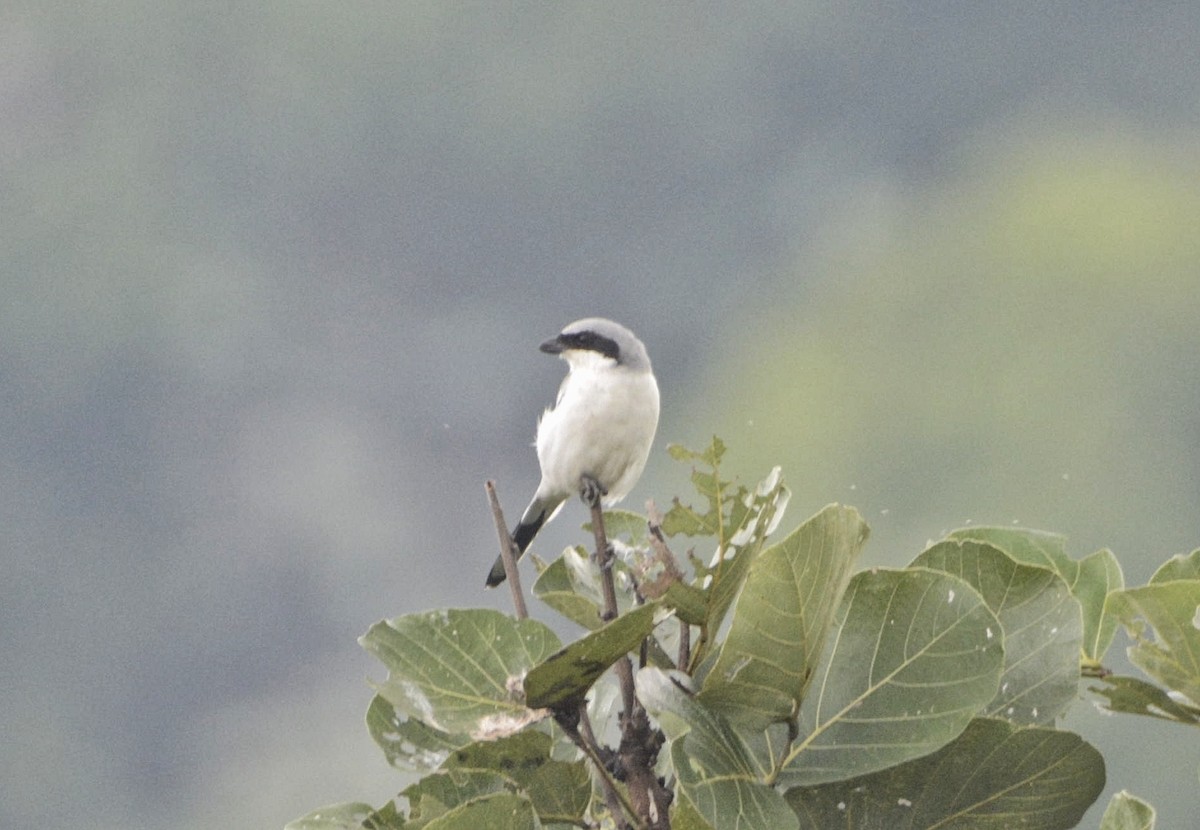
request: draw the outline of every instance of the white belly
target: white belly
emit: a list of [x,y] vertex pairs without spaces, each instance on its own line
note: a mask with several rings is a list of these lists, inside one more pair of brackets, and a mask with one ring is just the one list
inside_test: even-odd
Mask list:
[[586,474],[598,481],[609,493],[604,503],[611,505],[626,496],[641,475],[655,434],[659,411],[659,395],[652,374],[621,369],[573,371],[568,378],[556,407],[544,413],[538,427],[537,450],[543,478],[539,491],[568,497],[579,492],[580,478]]

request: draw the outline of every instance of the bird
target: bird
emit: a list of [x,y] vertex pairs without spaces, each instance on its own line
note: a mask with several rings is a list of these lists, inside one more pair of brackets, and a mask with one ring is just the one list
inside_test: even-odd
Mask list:
[[[657,429],[660,404],[659,390],[645,346],[629,329],[609,319],[594,317],[571,322],[555,337],[539,345],[542,352],[563,358],[568,364],[568,373],[560,386],[554,406],[545,410],[538,421],[535,444],[542,477],[534,496],[511,533],[520,558],[544,524],[554,518],[568,498],[577,492],[586,498],[586,488],[593,483],[601,489],[603,506],[611,507],[626,497],[643,472]],[[497,558],[487,577],[487,587],[495,587],[506,579],[502,558]]]

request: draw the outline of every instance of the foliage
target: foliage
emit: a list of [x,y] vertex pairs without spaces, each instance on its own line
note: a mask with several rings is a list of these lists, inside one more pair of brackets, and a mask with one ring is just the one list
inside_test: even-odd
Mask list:
[[1153,830],[1156,815],[1153,807],[1123,790],[1111,799],[1101,821],[1100,830]]
[[[1067,828],[1075,826],[1106,783],[1103,757],[1082,738],[1057,726],[1080,695],[1080,675],[1094,678],[1095,703],[1114,711],[1200,725],[1200,551],[1167,562],[1146,586],[1125,589],[1117,558],[1107,549],[1075,561],[1059,535],[1017,528],[965,528],[933,543],[905,568],[854,570],[869,530],[854,508],[830,504],[778,541],[771,541],[790,496],[778,468],[752,488],[720,477],[725,446],[717,439],[700,453],[673,446],[672,456],[691,465],[697,503],[675,502],[664,516],[608,513],[605,526],[623,556],[607,573],[577,548],[543,568],[532,592],[587,633],[564,649],[548,626],[485,609],[414,613],[378,623],[361,640],[389,669],[368,711],[368,727],[391,765],[424,775],[379,810],[356,803],[324,808],[290,824],[292,830],[512,827],[781,828]],[[1103,815],[1103,830],[1154,827],[1154,810],[1128,793],[1119,793]],[[1110,676],[1101,663],[1120,625],[1135,638],[1129,657],[1147,678]],[[687,579],[666,542],[669,538],[708,548]],[[619,589],[615,619],[603,615],[606,578]],[[661,815],[643,796],[658,787],[668,795],[669,811]]]

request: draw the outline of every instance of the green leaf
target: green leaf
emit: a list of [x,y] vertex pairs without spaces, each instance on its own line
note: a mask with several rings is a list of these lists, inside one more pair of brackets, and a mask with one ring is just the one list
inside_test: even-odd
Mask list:
[[[646,517],[635,512],[624,510],[608,510],[603,513],[606,536],[609,540],[620,539],[635,547],[644,547],[648,545],[649,539],[649,531]],[[593,532],[592,525],[590,521],[581,526],[583,530],[589,533]]]
[[648,603],[631,610],[551,656],[530,670],[524,680],[525,695],[529,705],[536,708],[558,708],[574,705],[581,701],[591,687],[604,671],[620,658],[638,647],[654,628],[659,607],[657,603]]
[[976,591],[960,578],[926,569],[878,570],[857,573],[852,580],[836,619],[837,634],[827,648],[800,711],[800,739],[789,751],[777,779],[786,786],[817,784],[875,771],[930,753],[959,735],[974,715],[995,698],[1004,661],[1001,625]]
[[536,812],[543,823],[559,822],[582,826],[592,795],[592,781],[588,770],[583,762],[573,763],[552,760],[540,766],[525,783],[524,787],[534,806]]
[[695,508],[682,504],[678,498],[674,499],[672,507],[663,518],[661,528],[665,535],[670,536],[681,534],[691,536],[716,536],[721,543],[728,537],[726,514],[730,501],[725,495],[730,483],[721,480],[716,470],[710,473],[693,470],[691,480],[696,491],[708,504],[708,509],[702,513]]
[[732,623],[714,666],[706,676],[700,698],[707,705],[744,724],[761,728],[772,722],[793,718],[808,686],[828,630],[851,575],[851,569],[866,540],[869,530],[857,510],[832,504],[753,560],[732,617]]
[[1200,708],[1175,701],[1164,689],[1137,678],[1113,675],[1102,679],[1103,686],[1090,686],[1089,690],[1105,698],[1104,708],[1114,712],[1136,714],[1175,722],[1186,725],[1200,726]]
[[283,830],[365,830],[391,830],[405,827],[404,821],[393,813],[388,817],[380,817],[375,809],[369,805],[360,803],[345,803],[322,808],[287,824]]
[[510,792],[510,782],[501,772],[494,770],[440,770],[424,777],[405,788],[400,794],[409,802],[408,825],[415,828],[425,827],[429,823],[473,800],[499,793]]
[[719,546],[713,562],[707,568],[708,609],[702,637],[693,650],[693,667],[709,655],[712,638],[721,626],[729,609],[740,592],[751,565],[761,549],[769,533],[774,530],[783,514],[791,493],[784,485],[778,466],[752,492],[741,496],[741,504],[746,508],[740,512],[741,519],[729,536],[727,542]]
[[743,548],[757,536],[764,538],[772,533],[781,520],[791,495],[789,490],[783,485],[782,469],[776,465],[756,486],[752,492],[740,486],[734,499],[729,500],[728,519],[722,541]]
[[[668,740],[675,740],[687,734],[697,722],[702,725],[716,717],[716,723],[723,724],[723,720],[703,706],[693,695],[690,688],[691,679],[681,671],[666,671],[653,667],[643,667],[635,675],[637,699],[658,722]],[[734,741],[741,741],[735,736]]]
[[1083,623],[1083,653],[1090,660],[1099,661],[1113,640],[1116,622],[1105,613],[1105,601],[1108,594],[1123,587],[1123,577],[1119,564],[1111,551],[1101,550],[1079,561],[1072,560],[1065,552],[1065,537],[1037,530],[1005,527],[970,527],[957,530],[948,535],[948,539],[968,539],[988,543],[1001,550],[1020,563],[1047,568],[1055,572],[1066,584],[1080,604]]
[[679,444],[669,444],[667,450],[670,456],[677,461],[689,461],[701,463],[708,467],[713,468],[719,467],[720,462],[727,448],[721,439],[714,435],[708,448],[702,451],[693,451]]
[[494,740],[477,741],[458,749],[447,757],[444,764],[445,769],[462,770],[502,771],[516,782],[521,782],[527,774],[549,759],[553,741],[550,735],[539,731],[528,730]]
[[[1152,678],[1167,687],[1183,694],[1194,704],[1200,703],[1200,588],[1200,579],[1167,581],[1117,592],[1109,597],[1109,608],[1138,640],[1128,651],[1130,660]],[[1147,626],[1152,628],[1156,639],[1150,641]]]
[[753,752],[724,718],[679,687],[687,679],[678,673],[669,673],[653,668],[644,668],[637,675],[638,698],[659,723],[671,741],[670,757],[680,784],[680,795],[687,805],[676,807],[686,815],[693,811],[713,828],[736,828],[771,830],[796,828],[795,818],[778,792],[763,782],[766,771],[759,765]]
[[918,556],[911,565],[950,573],[967,581],[981,596],[999,620],[1004,633],[1005,664],[998,693],[981,714],[1025,724],[1051,724],[1077,698],[1082,627],[1080,607],[1061,578],[1046,568],[1020,564],[992,545],[971,540],[939,542]]
[[494,610],[447,610],[404,616],[375,624],[360,640],[364,648],[380,659],[389,670],[388,679],[377,686],[377,692],[399,712],[444,733],[463,733],[477,739],[509,734],[542,717],[529,709],[516,691],[526,670],[548,658],[560,646],[557,636],[542,623],[532,620],[516,620]]
[[537,731],[527,730],[498,740],[473,743],[455,752],[446,760],[445,768],[453,774],[464,771],[495,774],[499,773],[526,793],[543,823],[556,822],[580,823],[590,801],[592,788],[588,771],[583,763],[554,760],[551,756],[553,741],[550,735]]
[[714,828],[738,827],[747,830],[798,830],[798,821],[778,791],[762,783],[749,768],[732,763],[741,760],[715,750],[722,748],[706,741],[707,733],[694,731],[683,740],[672,743],[671,756],[679,781],[682,797]]
[[[599,629],[603,622],[601,615],[604,604],[599,568],[582,549],[568,548],[561,557],[550,564],[541,572],[533,587],[533,594],[563,616],[589,630]],[[623,613],[634,605],[634,600],[628,591],[617,590],[618,613]],[[618,577],[628,569],[621,561],[614,561],[613,566],[618,586],[625,581]]]
[[669,585],[663,597],[664,604],[674,609],[681,620],[691,625],[702,625],[707,618],[708,606],[707,602],[708,594],[701,589],[683,582],[675,582]]
[[491,796],[470,801],[450,811],[425,825],[425,830],[479,830],[484,827],[490,830],[536,830],[541,827],[532,805],[528,799],[508,793],[499,793]]
[[[407,787],[401,794],[409,803],[409,817],[403,827],[418,830],[429,828],[453,828],[507,826],[507,811],[514,811],[517,816],[528,816],[523,824],[510,825],[523,828],[539,826],[536,817],[532,816],[532,801],[512,792],[517,786],[509,769],[495,768],[484,769],[462,768],[451,768],[438,771]],[[482,821],[479,825],[469,824],[471,820]]]
[[394,802],[390,801],[375,811],[363,821],[362,826],[363,830],[399,830],[410,827],[398,810]]
[[1005,830],[1018,827],[1028,830],[1056,830],[1074,827],[1104,788],[1105,776],[1102,755],[1073,733],[1038,727],[1019,727],[1004,721],[976,718],[957,739],[931,755],[880,772],[822,785],[789,790],[785,797],[806,830],[826,830],[830,828],[938,828],[942,830]]
[[1100,830],[1153,830],[1157,814],[1152,806],[1124,790],[1112,797],[1101,820]]
[[671,804],[670,818],[672,830],[714,830],[713,826],[702,817],[695,807],[686,797],[681,795]]
[[453,735],[439,731],[418,720],[401,716],[387,700],[379,695],[375,695],[365,716],[368,729],[374,740],[382,748],[389,763],[401,770],[431,770],[439,766],[450,752],[471,742],[467,736]]
[[678,535],[691,536],[708,536],[715,535],[719,524],[715,511],[711,511],[706,514],[701,514],[691,507],[684,505],[676,498],[672,506],[663,517],[661,524],[662,531],[668,537],[673,537]]
[[1150,584],[1156,584],[1171,581],[1194,579],[1200,579],[1200,548],[1187,555],[1176,555],[1163,564],[1155,573],[1150,580]]
[[1111,551],[1102,549],[1079,561],[1077,582],[1068,585],[1081,605],[1083,624],[1083,653],[1089,660],[1100,661],[1109,648],[1115,635],[1117,624],[1116,618],[1106,611],[1106,601],[1109,594],[1124,587],[1124,578],[1118,561]]
[[1065,553],[1065,536],[1026,528],[980,526],[962,528],[949,533],[947,539],[973,540],[987,543],[1003,551],[1019,562],[1049,569],[1057,573],[1069,586],[1074,584],[1079,565]]
[[702,452],[696,452],[678,445],[670,445],[667,449],[674,459],[702,464],[708,471],[693,469],[691,479],[694,487],[708,507],[702,511],[683,504],[676,498],[661,523],[662,532],[669,537],[681,534],[691,536],[717,536],[718,548],[723,547],[738,525],[727,518],[731,508],[745,493],[745,488],[739,488],[735,494],[728,494],[731,483],[721,480],[719,466],[726,447],[715,435],[710,447]]

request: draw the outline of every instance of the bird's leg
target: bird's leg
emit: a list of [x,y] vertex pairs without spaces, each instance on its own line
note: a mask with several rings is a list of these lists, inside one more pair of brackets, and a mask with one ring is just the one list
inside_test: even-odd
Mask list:
[[592,519],[592,529],[596,545],[595,558],[600,570],[605,604],[601,612],[601,619],[606,622],[616,618],[618,609],[612,572],[614,553],[613,548],[608,540],[604,525],[601,499],[606,490],[599,482],[589,475],[585,474],[580,479],[580,496],[589,506]]
[[[599,481],[590,475],[585,473],[580,477],[580,497],[588,505],[596,520],[602,522],[602,498],[609,492]],[[605,536],[604,541],[605,550],[597,552],[598,563],[603,571],[611,569],[614,552],[612,546]],[[598,542],[600,537],[596,537]]]
[[581,499],[590,507],[594,507],[599,506],[601,499],[608,493],[607,489],[597,480],[590,475],[584,474],[580,480],[580,491]]

